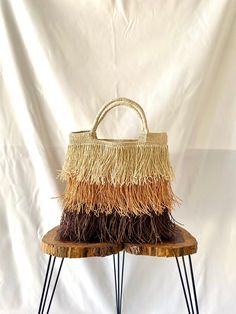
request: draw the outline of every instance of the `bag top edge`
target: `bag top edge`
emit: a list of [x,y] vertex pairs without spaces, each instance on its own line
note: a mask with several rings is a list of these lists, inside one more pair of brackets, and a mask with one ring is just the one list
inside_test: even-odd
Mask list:
[[71,132],[69,135],[70,144],[75,145],[80,144],[91,143],[96,144],[94,143],[101,144],[121,145],[126,144],[151,144],[166,145],[168,140],[168,136],[166,132],[150,132],[148,133],[146,138],[143,137],[144,134],[137,138],[124,138],[120,139],[108,138],[92,138],[90,135],[90,129],[85,131]]

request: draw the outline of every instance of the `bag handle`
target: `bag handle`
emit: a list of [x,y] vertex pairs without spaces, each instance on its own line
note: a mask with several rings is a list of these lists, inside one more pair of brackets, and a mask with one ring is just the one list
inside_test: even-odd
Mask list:
[[96,138],[96,131],[98,126],[102,121],[105,117],[108,112],[109,111],[113,108],[119,106],[125,106],[130,108],[137,112],[142,122],[142,135],[147,135],[149,132],[147,121],[144,111],[140,105],[134,101],[127,98],[117,98],[104,105],[100,110],[97,115],[90,133],[91,133],[92,136]]

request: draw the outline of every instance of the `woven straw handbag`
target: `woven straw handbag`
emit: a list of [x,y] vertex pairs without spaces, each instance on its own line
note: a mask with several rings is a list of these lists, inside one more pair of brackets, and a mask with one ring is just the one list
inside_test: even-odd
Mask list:
[[[60,224],[59,235],[61,240],[67,240],[79,242],[121,242],[144,243],[156,243],[172,238],[175,232],[175,222],[171,214],[174,205],[182,201],[173,193],[170,182],[175,177],[168,156],[167,133],[153,133],[149,132],[145,114],[141,106],[132,100],[125,98],[117,98],[102,107],[97,115],[92,129],[88,131],[72,132],[69,136],[69,143],[63,167],[59,174],[60,179],[66,181],[66,187],[62,199],[63,211]],[[96,135],[97,128],[109,111],[116,106],[126,106],[136,111],[142,123],[142,131],[138,139],[99,139]]]

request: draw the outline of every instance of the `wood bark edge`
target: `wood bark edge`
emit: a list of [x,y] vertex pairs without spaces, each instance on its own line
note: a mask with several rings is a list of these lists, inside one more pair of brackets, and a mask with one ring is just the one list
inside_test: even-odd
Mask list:
[[198,246],[197,240],[186,230],[184,228],[177,226],[177,230],[178,234],[174,241],[164,242],[157,244],[144,244],[140,245],[128,243],[124,243],[124,250],[128,253],[138,255],[142,255],[162,257],[176,257],[194,254],[197,252]]
[[195,238],[186,230],[178,226],[178,236],[172,241],[155,244],[137,244],[127,243],[123,244],[115,243],[86,243],[66,242],[58,240],[57,232],[58,234],[59,225],[45,234],[41,242],[41,249],[43,253],[64,258],[77,258],[101,256],[102,257],[118,253],[124,249],[128,253],[136,255],[142,255],[162,257],[175,257],[190,255],[196,253],[198,244]]

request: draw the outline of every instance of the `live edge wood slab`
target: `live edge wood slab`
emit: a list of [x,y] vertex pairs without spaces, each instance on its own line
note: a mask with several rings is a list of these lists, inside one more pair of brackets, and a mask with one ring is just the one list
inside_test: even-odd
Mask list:
[[187,231],[183,228],[177,226],[177,230],[175,238],[173,240],[156,244],[132,244],[128,243],[124,244],[124,250],[128,253],[138,255],[142,255],[162,257],[176,257],[194,254],[197,252],[197,242],[195,238]]
[[162,257],[171,257],[176,256],[176,257],[193,254],[197,252],[197,241],[190,233],[183,228],[177,226],[177,235],[173,240],[156,244],[138,244],[126,243],[122,244],[114,243],[81,243],[60,241],[58,238],[58,233],[59,225],[45,234],[41,243],[41,249],[43,253],[64,258],[77,258],[101,256],[102,257],[117,253],[120,251],[124,250],[128,253],[138,255],[142,255]]
[[41,245],[41,249],[43,253],[59,257],[66,258],[80,258],[89,257],[102,256],[100,257],[106,256],[117,253],[123,249],[122,244],[104,243],[81,243],[61,241],[58,238],[58,233],[59,225],[45,234],[42,240]]

